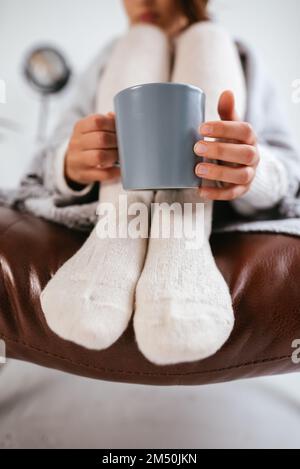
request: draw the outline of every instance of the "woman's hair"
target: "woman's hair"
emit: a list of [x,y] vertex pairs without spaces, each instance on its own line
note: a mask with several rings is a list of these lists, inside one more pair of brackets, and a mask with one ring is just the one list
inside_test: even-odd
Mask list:
[[184,14],[188,19],[190,24],[200,21],[208,20],[209,18],[207,10],[208,0],[178,0],[179,4],[180,7]]

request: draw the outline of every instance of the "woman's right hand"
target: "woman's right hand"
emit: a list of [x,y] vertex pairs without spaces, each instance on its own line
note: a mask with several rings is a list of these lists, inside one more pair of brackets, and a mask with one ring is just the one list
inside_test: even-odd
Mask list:
[[106,181],[116,179],[120,177],[120,168],[113,165],[119,160],[118,153],[115,118],[114,113],[110,113],[106,115],[95,114],[79,120],[74,127],[65,158],[65,176],[70,186],[75,189],[88,184],[99,181]]

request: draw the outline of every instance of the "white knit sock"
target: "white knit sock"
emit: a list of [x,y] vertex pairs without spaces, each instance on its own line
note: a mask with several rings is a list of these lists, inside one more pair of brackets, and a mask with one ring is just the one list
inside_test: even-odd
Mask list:
[[[209,242],[211,228],[213,203],[206,201],[204,205],[205,221],[205,239],[202,246],[193,249],[187,248],[185,236],[178,240],[173,236],[168,239],[154,239],[151,234],[157,231],[157,217],[153,219],[146,262],[137,286],[134,325],[136,339],[140,350],[149,360],[159,365],[173,364],[203,359],[215,353],[228,339],[234,324],[234,318],[230,293],[227,285],[216,265]],[[207,105],[206,120],[219,120],[217,105],[220,93],[226,89],[230,89],[235,93],[239,107],[239,112],[243,112],[245,91],[240,62],[232,42],[225,31],[209,23],[193,25],[176,40],[176,60],[172,81],[188,83],[198,86],[205,90],[207,97]],[[174,200],[183,205],[186,201],[192,203],[194,214],[196,210],[196,203],[204,202],[200,198],[196,189],[179,191],[158,191],[154,202],[171,204]]]
[[[134,327],[136,339],[140,350],[149,360],[159,365],[173,364],[203,359],[215,353],[229,337],[233,326],[234,320],[229,290],[222,276],[215,263],[208,240],[211,228],[212,210],[212,204],[205,204],[205,233],[203,246],[191,248],[186,244],[187,239],[183,237],[178,239],[173,236],[169,239],[157,238],[150,238],[146,260],[136,291],[136,309],[134,317]],[[166,213],[168,206],[174,202],[188,202],[192,203],[194,217],[196,210],[196,202],[201,203],[197,194],[197,189],[177,191],[158,191],[154,201],[159,204],[168,202],[161,206],[161,211]],[[154,213],[151,229],[151,237],[157,230],[158,217]]]
[[[235,97],[236,110],[240,118],[244,117],[246,109],[246,103],[247,99],[245,78],[237,48],[232,39],[225,29],[219,25],[208,21],[199,23],[195,23],[174,40],[174,45],[176,52],[176,58],[172,81],[185,82],[200,87],[206,93],[206,121],[215,121],[220,120],[218,112],[218,104],[221,93],[226,90],[233,90]],[[204,180],[203,185],[209,187],[215,187],[218,183],[208,180]],[[203,158],[203,161],[213,162],[219,164],[217,160]]]
[[[41,296],[41,303],[49,327],[59,336],[91,349],[103,349],[108,347],[118,339],[126,328],[133,312],[134,290],[144,262],[148,240],[145,236],[137,239],[119,237],[103,239],[98,237],[96,227],[86,242],[78,252],[62,266],[45,288]],[[169,45],[165,35],[156,27],[139,25],[134,27],[117,43],[100,83],[98,97],[97,112],[106,113],[113,110],[113,98],[117,92],[127,87],[142,83],[169,80]],[[139,201],[149,207],[154,193],[150,191],[125,192],[120,182],[100,184],[100,204],[112,203],[118,215],[118,230],[126,233],[130,220],[120,200],[120,196],[127,196],[127,206]]]

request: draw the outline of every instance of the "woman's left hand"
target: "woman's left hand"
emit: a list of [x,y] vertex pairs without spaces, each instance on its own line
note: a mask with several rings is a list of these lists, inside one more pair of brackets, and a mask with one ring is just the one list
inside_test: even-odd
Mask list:
[[[221,161],[220,165],[212,163],[206,162],[199,163],[195,169],[196,175],[202,178],[210,180],[222,181],[222,188],[214,187],[199,187],[201,197],[212,200],[233,200],[243,195],[248,191],[255,176],[260,157],[258,152],[256,135],[250,124],[246,122],[241,122],[236,114],[235,110],[234,95],[229,91],[225,91],[221,96],[219,102],[218,111],[222,121],[206,122],[200,128],[200,133],[205,137],[212,137],[220,140],[214,142],[201,140],[197,142],[194,148],[196,155]],[[226,163],[236,163],[234,166],[226,165]]]

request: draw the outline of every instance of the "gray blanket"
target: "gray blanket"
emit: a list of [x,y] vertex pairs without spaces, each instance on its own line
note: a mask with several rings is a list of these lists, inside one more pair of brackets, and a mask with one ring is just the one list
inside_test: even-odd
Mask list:
[[[250,217],[245,217],[238,214],[229,202],[216,202],[213,225],[213,232],[237,231],[262,231],[300,235],[300,154],[288,128],[287,121],[279,101],[274,85],[268,76],[261,61],[249,46],[240,41],[236,41],[245,72],[248,95],[246,120],[252,124],[258,136],[259,142],[269,145],[276,156],[284,163],[289,175],[289,192],[277,206],[267,210],[258,210]],[[18,188],[14,190],[0,190],[0,204],[15,208],[74,229],[90,231],[97,221],[96,211],[99,186],[95,185],[89,194],[82,197],[66,197],[59,193],[54,185],[53,168],[53,156],[57,149],[71,134],[75,122],[82,117],[95,112],[96,90],[111,50],[117,39],[114,39],[103,49],[76,83],[69,106],[63,114],[53,134],[45,144],[37,149],[31,163]]]

